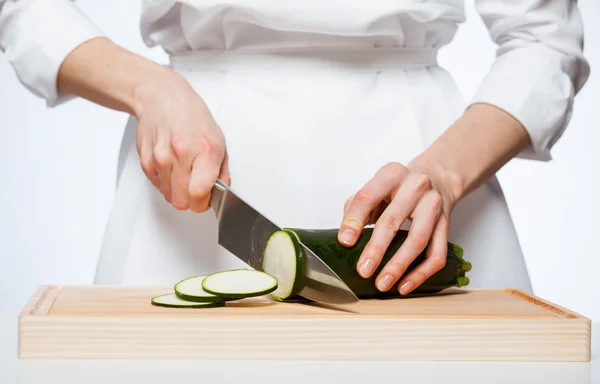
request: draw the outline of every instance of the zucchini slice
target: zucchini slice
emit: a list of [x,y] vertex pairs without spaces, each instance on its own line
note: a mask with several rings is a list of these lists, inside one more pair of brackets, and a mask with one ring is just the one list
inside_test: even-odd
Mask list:
[[202,287],[202,283],[206,276],[207,275],[202,276],[195,276],[179,281],[174,287],[175,294],[182,300],[194,302],[221,302],[225,299],[205,291]]
[[224,299],[233,300],[249,297],[260,296],[268,294],[276,290],[278,286],[278,280],[274,277],[267,273],[255,270],[245,269],[236,269],[213,273],[205,277],[202,282],[202,287],[205,292],[218,296]]
[[275,300],[282,301],[294,296],[299,287],[301,281],[302,263],[302,251],[297,237],[294,232],[286,230],[278,230],[269,239],[264,250],[262,267],[265,272],[275,277],[278,282],[278,287],[269,295]]
[[151,299],[151,303],[156,306],[166,307],[173,308],[206,308],[221,307],[225,305],[223,301],[217,302],[192,302],[180,299],[176,294],[172,293],[173,294],[166,294],[154,297]]

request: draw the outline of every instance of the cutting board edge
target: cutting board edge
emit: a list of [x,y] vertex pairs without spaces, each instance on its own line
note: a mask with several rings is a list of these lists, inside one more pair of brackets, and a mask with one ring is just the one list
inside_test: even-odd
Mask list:
[[[500,289],[500,290],[518,297],[533,304],[543,308],[553,313],[559,317],[563,318],[584,320],[587,322],[591,323],[591,319],[579,313],[562,306],[556,303],[533,294],[530,294],[522,290],[509,288]],[[488,290],[493,290],[491,289],[485,289]]]
[[59,285],[41,285],[36,289],[20,312],[19,317],[27,316],[48,315],[51,308],[62,290],[63,286]]
[[[430,318],[419,319],[403,318],[331,318],[329,322],[318,318],[303,319],[283,318],[260,319],[249,317],[232,328],[223,323],[223,319],[205,318],[201,323],[192,318],[178,318],[174,326],[173,319],[128,317],[119,319],[92,316],[76,318],[37,316],[20,318],[18,352],[19,359],[53,358],[76,359],[160,359],[245,360],[258,358],[272,360],[436,360],[465,361],[556,361],[589,362],[591,358],[591,325],[575,322],[555,320],[556,324],[544,324],[531,318],[507,322],[478,319],[454,319],[448,322]],[[219,327],[225,327],[226,332],[214,332]],[[237,319],[230,319],[224,323],[237,323]],[[356,348],[348,348],[351,339]]]

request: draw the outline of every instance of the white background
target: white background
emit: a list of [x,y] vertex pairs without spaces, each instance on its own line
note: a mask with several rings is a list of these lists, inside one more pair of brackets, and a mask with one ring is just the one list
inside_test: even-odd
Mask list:
[[[43,101],[33,96],[20,85],[6,59],[0,55],[0,312],[18,312],[36,287],[42,284],[92,284],[97,255],[114,193],[116,162],[121,136],[127,116],[92,104],[83,100],[75,100],[54,110],[46,109]],[[600,238],[600,200],[599,185],[600,152],[596,146],[600,141],[600,128],[597,113],[600,109],[600,3],[596,0],[579,0],[586,30],[586,54],[592,66],[592,75],[576,100],[576,106],[570,126],[553,151],[554,160],[548,163],[514,160],[501,170],[500,179],[505,190],[531,273],[536,294],[600,322],[600,288],[595,284],[600,276],[600,248],[595,241]],[[463,24],[453,44],[442,52],[440,63],[451,71],[467,99],[471,96],[493,61],[495,48],[471,1],[467,0],[467,23]],[[166,55],[159,49],[149,49],[143,45],[139,33],[139,2],[112,0],[80,0],[76,4],[115,41],[126,48],[162,63],[167,61]]]

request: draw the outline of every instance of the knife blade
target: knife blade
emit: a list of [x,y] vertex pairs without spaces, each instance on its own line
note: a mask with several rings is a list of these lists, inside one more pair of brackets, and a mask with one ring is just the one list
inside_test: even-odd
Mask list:
[[[212,190],[210,205],[216,215],[218,222],[218,241],[220,245],[253,268],[262,271],[262,257],[267,241],[273,233],[282,229],[243,200],[230,188],[219,179]],[[305,258],[304,285],[297,293],[306,299],[329,304],[350,304],[358,301],[357,297],[338,275],[313,252],[301,242]]]

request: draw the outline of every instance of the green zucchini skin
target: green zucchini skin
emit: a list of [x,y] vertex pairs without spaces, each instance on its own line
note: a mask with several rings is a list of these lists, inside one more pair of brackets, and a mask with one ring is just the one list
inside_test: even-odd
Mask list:
[[[289,229],[297,235],[301,242],[321,258],[348,286],[359,298],[364,299],[373,298],[402,297],[396,286],[384,292],[379,291],[375,285],[375,280],[378,274],[397,251],[407,238],[409,231],[402,230],[398,231],[388,248],[381,263],[373,274],[368,278],[364,278],[357,273],[357,263],[362,252],[373,234],[373,227],[364,229],[355,245],[351,247],[345,247],[338,240],[339,229],[303,229],[295,228]],[[425,294],[433,294],[448,288],[468,285],[469,279],[464,274],[471,269],[471,264],[463,259],[463,249],[456,244],[448,243],[447,258],[446,265],[406,296]],[[411,263],[404,275],[411,271],[419,264],[424,261],[427,248]]]

